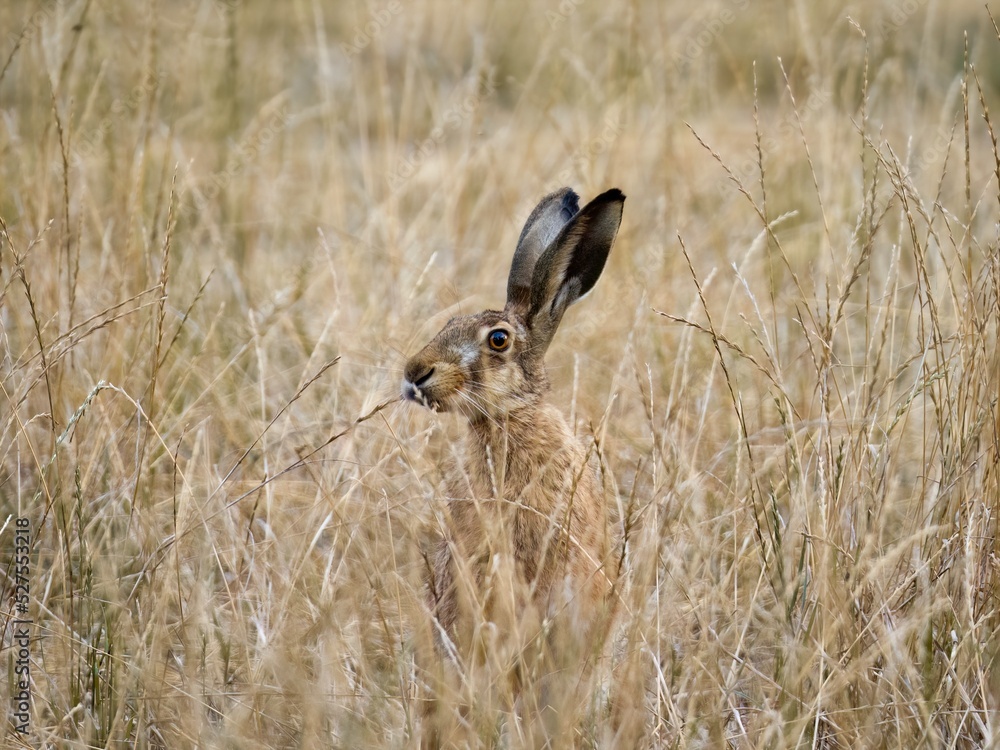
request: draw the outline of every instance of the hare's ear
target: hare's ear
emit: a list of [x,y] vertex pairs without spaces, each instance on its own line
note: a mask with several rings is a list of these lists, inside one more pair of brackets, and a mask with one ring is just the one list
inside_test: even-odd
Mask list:
[[529,216],[521,232],[514,255],[508,281],[507,294],[507,305],[527,311],[531,300],[531,290],[535,267],[541,255],[564,227],[579,210],[579,197],[571,188],[565,187],[542,198]]
[[619,189],[612,189],[595,198],[568,222],[542,254],[535,265],[531,288],[530,303],[527,319],[530,331],[532,349],[539,354],[544,353],[553,336],[566,309],[592,289],[603,270],[620,225],[625,197]]

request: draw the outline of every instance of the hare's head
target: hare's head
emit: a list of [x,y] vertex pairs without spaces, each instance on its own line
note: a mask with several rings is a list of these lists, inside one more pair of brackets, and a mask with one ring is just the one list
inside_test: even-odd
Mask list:
[[568,187],[546,196],[531,213],[521,233],[509,274],[506,305],[502,311],[491,310],[451,319],[432,341],[405,364],[402,397],[440,411],[458,411],[474,422],[489,418],[495,419],[536,403],[548,386],[543,365],[543,357],[567,308],[590,291],[603,270],[620,224],[625,196],[617,189],[608,190],[579,210],[578,196]]

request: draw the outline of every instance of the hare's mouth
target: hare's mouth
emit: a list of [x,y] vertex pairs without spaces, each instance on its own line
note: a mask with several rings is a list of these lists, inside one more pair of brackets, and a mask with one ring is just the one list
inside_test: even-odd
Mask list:
[[419,404],[437,412],[448,412],[457,410],[460,406],[467,383],[464,373],[458,368],[450,363],[436,362],[433,366],[427,367],[421,371],[405,373],[402,384],[402,398]]
[[430,387],[422,387],[404,379],[402,390],[402,395],[405,400],[416,403],[434,411],[446,411],[447,409],[443,401],[432,393]]

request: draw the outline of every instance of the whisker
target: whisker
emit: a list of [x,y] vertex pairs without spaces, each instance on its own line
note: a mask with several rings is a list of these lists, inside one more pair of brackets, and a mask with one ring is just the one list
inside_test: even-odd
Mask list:
[[459,389],[456,394],[468,403],[494,425],[498,428],[500,428],[500,424],[496,420],[482,404],[477,401],[473,394]]

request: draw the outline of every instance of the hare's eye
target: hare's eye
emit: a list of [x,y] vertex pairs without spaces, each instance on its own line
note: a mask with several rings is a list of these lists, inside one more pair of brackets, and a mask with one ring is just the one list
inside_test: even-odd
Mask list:
[[500,329],[495,329],[490,331],[487,337],[487,341],[491,349],[495,351],[503,351],[509,347],[510,343],[510,337],[506,330]]

